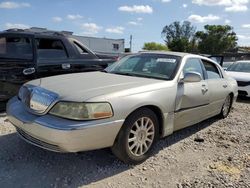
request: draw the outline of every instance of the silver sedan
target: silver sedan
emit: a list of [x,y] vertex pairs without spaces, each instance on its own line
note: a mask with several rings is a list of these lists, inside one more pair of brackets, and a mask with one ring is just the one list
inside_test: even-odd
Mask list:
[[7,114],[10,121],[16,128],[21,138],[30,143],[45,149],[60,152],[76,152],[111,147],[113,152],[118,158],[126,163],[135,164],[142,162],[150,156],[153,146],[159,138],[166,137],[175,131],[197,123],[219,114],[222,118],[226,118],[237,95],[237,84],[235,80],[227,76],[219,65],[208,58],[196,55],[171,52],[144,52],[125,57],[104,71],[97,72],[70,74],[39,79],[27,83],[20,89],[19,94],[8,102],[7,109]]

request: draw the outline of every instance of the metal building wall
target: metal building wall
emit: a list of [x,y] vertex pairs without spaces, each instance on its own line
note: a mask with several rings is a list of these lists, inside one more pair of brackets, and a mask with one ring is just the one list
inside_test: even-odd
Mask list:
[[[124,53],[125,49],[124,43],[124,39],[111,39],[103,38],[89,37],[72,35],[72,37],[81,42],[86,46],[92,50],[92,51],[101,53],[112,54],[117,54]],[[119,46],[119,50],[115,49],[113,44],[118,44]]]

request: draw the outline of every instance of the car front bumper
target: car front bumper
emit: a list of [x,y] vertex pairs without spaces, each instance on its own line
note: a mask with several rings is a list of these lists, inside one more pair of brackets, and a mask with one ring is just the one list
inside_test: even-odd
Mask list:
[[10,122],[16,127],[17,131],[22,138],[26,141],[32,144],[48,150],[59,152],[75,152],[91,150],[103,148],[112,146],[119,131],[124,121],[125,120],[108,120],[110,119],[91,121],[76,121],[68,120],[60,118],[47,114],[42,116],[38,116],[31,113],[27,111],[23,104],[15,97],[8,102],[7,107],[7,115]]
[[250,97],[250,85],[246,86],[238,86],[239,97],[240,96]]

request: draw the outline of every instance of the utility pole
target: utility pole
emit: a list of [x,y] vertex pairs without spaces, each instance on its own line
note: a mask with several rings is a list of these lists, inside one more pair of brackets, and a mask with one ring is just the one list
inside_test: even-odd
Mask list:
[[130,43],[129,41],[130,47],[130,52],[132,52],[132,35],[130,35]]

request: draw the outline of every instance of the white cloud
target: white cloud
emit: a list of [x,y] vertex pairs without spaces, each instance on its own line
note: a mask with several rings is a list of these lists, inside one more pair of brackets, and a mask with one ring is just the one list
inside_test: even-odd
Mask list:
[[189,21],[199,23],[204,23],[209,22],[216,21],[220,19],[220,17],[210,14],[208,16],[192,15],[191,14],[188,18]]
[[70,14],[68,16],[67,14],[67,19],[72,20],[80,19],[84,17],[78,14],[74,15]]
[[84,23],[80,26],[82,27],[80,28],[84,30],[84,34],[92,35],[97,34],[101,29],[102,31],[102,27],[97,25],[98,24],[92,23]]
[[138,23],[134,21],[131,21],[127,23],[130,25],[136,25],[134,26],[138,25]]
[[131,6],[122,6],[117,9],[120,11],[121,11],[133,13],[145,13],[149,14],[153,13],[153,8],[151,6],[147,5],[135,5]]
[[105,31],[109,33],[119,34],[123,34],[124,32],[124,30],[125,28],[119,26],[117,27],[107,28]]
[[182,4],[183,9],[184,8],[187,8],[189,6],[186,4]]
[[142,22],[143,18],[139,17],[137,18],[135,18],[137,19],[133,21],[129,21],[128,24],[128,25],[132,25],[137,26],[138,25],[142,25]]
[[8,1],[4,1],[6,2],[1,2],[0,4],[0,8],[7,9],[13,9],[20,8],[28,7],[32,6],[28,3],[22,2],[20,3]]
[[232,6],[236,4],[246,4],[250,1],[248,0],[192,0],[192,3],[200,5],[213,6]]
[[248,10],[248,7],[245,5],[241,5],[235,4],[235,5],[228,7],[225,8],[225,11],[228,12],[244,12]]
[[230,1],[232,0],[192,0],[192,3],[200,5],[213,6],[219,6],[217,5],[222,6],[230,6],[232,2]]
[[249,0],[192,0],[192,3],[200,5],[213,6],[224,6],[225,8],[224,10],[227,12],[244,12],[248,10],[247,4],[249,3]]
[[53,22],[58,23],[63,21],[64,20],[60,17],[53,17],[52,20]]
[[140,17],[139,18],[138,16],[137,21],[142,21],[144,19]]
[[6,29],[18,28],[19,29],[25,29],[30,28],[30,26],[25,24],[17,23],[6,23],[5,26]]
[[236,36],[240,39],[250,40],[250,36],[248,35],[238,35]]
[[227,19],[225,20],[225,24],[230,24],[231,22],[231,20]]
[[161,2],[166,3],[170,2],[172,0],[161,0]]
[[244,24],[243,23],[242,28],[245,28],[250,29],[250,24]]

